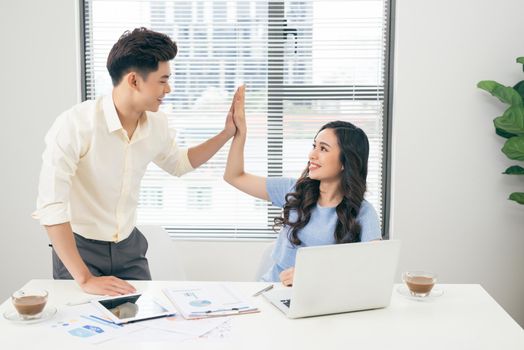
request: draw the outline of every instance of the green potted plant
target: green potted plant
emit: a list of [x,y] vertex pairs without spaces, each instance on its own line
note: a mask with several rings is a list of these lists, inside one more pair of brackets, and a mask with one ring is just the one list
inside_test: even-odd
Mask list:
[[[514,87],[505,86],[497,82],[488,80],[478,82],[477,87],[488,92],[509,106],[502,115],[494,119],[495,133],[500,136],[507,139],[501,151],[510,159],[518,161],[524,161],[524,80],[520,81]],[[524,176],[524,168],[518,165],[514,165],[507,168],[502,174]],[[509,199],[514,201],[520,204],[524,204],[524,192],[515,192],[510,194]],[[516,62],[524,65],[524,57],[518,57]]]

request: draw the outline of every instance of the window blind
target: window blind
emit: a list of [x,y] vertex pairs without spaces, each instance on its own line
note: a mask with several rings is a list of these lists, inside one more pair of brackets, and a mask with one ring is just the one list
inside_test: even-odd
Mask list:
[[[316,132],[325,123],[334,120],[351,121],[365,130],[370,140],[370,151],[367,198],[374,206],[381,218],[383,212],[384,90],[387,14],[386,0],[336,1],[319,0],[295,1],[241,0],[237,1],[84,0],[85,98],[91,99],[111,91],[111,80],[105,66],[107,56],[112,46],[124,31],[142,26],[167,34],[177,42],[179,53],[172,63],[171,93],[160,108],[168,115],[170,126],[177,129],[177,141],[180,147],[190,147],[206,140],[222,130],[233,93],[239,84],[246,83],[246,114],[248,126],[248,138],[245,150],[245,171],[264,176],[298,177],[307,164],[307,156]],[[272,228],[274,217],[280,215],[280,208],[241,193],[222,180],[229,143],[206,164],[181,178],[174,178],[151,164],[142,182],[137,221],[142,224],[158,224],[164,226],[173,237],[192,238],[270,238],[276,235]]]

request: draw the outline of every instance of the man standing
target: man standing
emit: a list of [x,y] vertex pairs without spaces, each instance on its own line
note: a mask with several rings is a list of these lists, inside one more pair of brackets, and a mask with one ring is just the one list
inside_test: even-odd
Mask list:
[[158,110],[163,98],[171,91],[168,81],[171,74],[169,63],[177,54],[177,46],[168,36],[141,27],[129,32],[125,32],[110,51],[106,64],[114,86],[111,95],[84,102],[73,107],[58,117],[47,134],[39,185],[37,208],[33,215],[46,229],[53,246],[53,278],[58,279],[74,279],[86,293],[115,295],[135,292],[134,286],[123,280],[146,280],[151,278],[146,256],[147,240],[135,226],[140,183],[149,163],[153,162],[172,175],[180,176],[205,163],[235,134],[236,128],[230,111],[222,131],[202,144],[188,149],[180,149],[175,142],[175,131],[168,128],[167,116]]

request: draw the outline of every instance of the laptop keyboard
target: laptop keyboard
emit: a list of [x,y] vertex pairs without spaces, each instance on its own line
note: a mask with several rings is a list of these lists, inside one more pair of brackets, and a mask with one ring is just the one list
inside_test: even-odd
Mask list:
[[289,299],[284,299],[280,301],[282,302],[282,303],[289,308],[290,306],[291,300]]

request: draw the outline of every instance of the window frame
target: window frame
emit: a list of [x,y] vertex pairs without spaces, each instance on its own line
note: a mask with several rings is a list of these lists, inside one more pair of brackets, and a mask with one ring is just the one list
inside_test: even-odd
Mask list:
[[[331,89],[337,89],[336,96],[310,94],[310,98],[317,100],[329,100],[344,99],[340,93],[341,89],[356,101],[376,100],[377,90],[382,98],[383,112],[383,121],[381,191],[382,214],[381,219],[382,235],[383,239],[389,239],[391,195],[392,133],[392,118],[394,50],[394,32],[396,0],[384,0],[385,5],[386,26],[384,35],[385,47],[383,89],[376,86],[304,85],[296,85],[284,84],[283,74],[285,61],[283,44],[279,48],[275,39],[272,43],[271,37],[276,37],[289,34],[282,30],[281,22],[285,20],[285,0],[276,1],[268,0],[268,66],[281,68],[274,71],[283,73],[279,74],[270,73],[268,77],[268,104],[271,108],[268,112],[267,123],[281,126],[277,128],[268,128],[268,138],[279,139],[280,152],[270,152],[270,146],[268,142],[268,154],[267,172],[268,176],[283,176],[283,121],[284,101],[293,99],[293,94],[288,92],[294,88],[307,89],[312,92],[316,88]],[[231,238],[231,231],[238,231],[231,228],[194,228],[201,234],[185,236],[180,234],[176,226],[167,225],[163,227],[171,234],[173,239],[189,240],[260,240],[275,239],[278,234],[268,234],[266,229],[242,229],[243,234],[235,233]],[[79,0],[80,30],[80,49],[81,97],[82,101],[87,101],[87,66],[93,62],[87,55],[88,50],[86,37],[91,34],[86,32],[86,22],[88,15],[89,7],[86,0]],[[276,214],[281,210],[273,206],[268,206],[267,216],[269,225],[270,218]],[[370,91],[373,97],[366,98],[366,91]],[[305,96],[302,92],[301,100]]]

